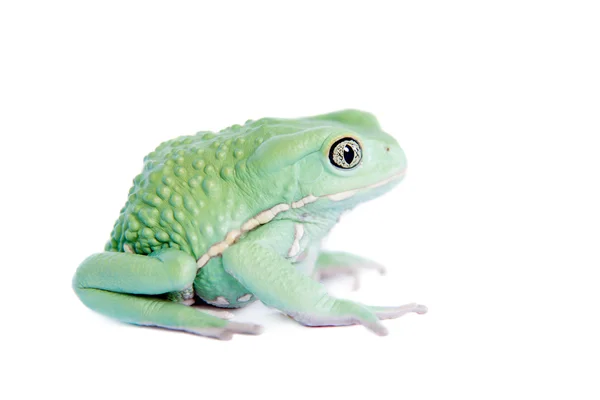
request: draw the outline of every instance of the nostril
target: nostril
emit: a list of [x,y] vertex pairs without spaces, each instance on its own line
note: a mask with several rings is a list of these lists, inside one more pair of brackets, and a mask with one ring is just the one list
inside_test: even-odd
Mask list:
[[386,152],[389,152],[390,151],[390,147],[386,147]]

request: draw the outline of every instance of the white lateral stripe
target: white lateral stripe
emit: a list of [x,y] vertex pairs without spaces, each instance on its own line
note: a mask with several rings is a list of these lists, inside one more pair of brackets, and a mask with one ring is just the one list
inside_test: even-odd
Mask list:
[[342,192],[335,194],[328,195],[327,198],[333,201],[340,201],[351,197],[358,191],[356,190],[351,190],[343,192]]
[[290,209],[290,207],[289,205],[285,203],[281,203],[271,208],[271,209],[274,214],[277,214],[281,212],[286,211]]
[[315,202],[317,199],[318,201],[318,197],[314,196],[312,194],[307,196],[303,199],[305,205],[308,204]]
[[258,223],[262,225],[267,223],[271,221],[275,216],[275,215],[271,209],[270,209],[263,211],[254,217],[258,222]]
[[225,242],[230,245],[234,243],[239,237],[241,234],[242,233],[238,230],[232,230],[226,235]]
[[317,200],[319,198],[313,195],[309,195],[299,200],[291,203],[291,207],[294,208],[300,208],[307,204],[309,204]]
[[[404,175],[404,171],[392,176],[384,180],[362,188],[354,189],[334,194],[326,195],[318,197],[311,194],[301,199],[290,204],[281,203],[261,212],[241,225],[240,230],[235,229],[227,233],[225,240],[212,245],[197,261],[197,265],[198,269],[206,265],[211,258],[221,255],[227,248],[238,240],[242,233],[246,233],[273,220],[279,213],[286,211],[292,208],[297,209],[314,202],[321,198],[327,198],[333,201],[340,201],[349,198],[359,191],[365,189],[375,188],[384,185],[401,176]],[[304,233],[304,228],[302,224],[296,224],[294,241],[289,251],[288,256],[293,257],[299,252],[300,247],[299,242]],[[126,248],[124,244],[124,251],[132,250],[131,247]]]
[[241,226],[240,230],[235,229],[227,233],[225,240],[212,245],[205,254],[200,257],[197,261],[197,269],[201,268],[208,263],[211,258],[221,255],[229,246],[235,243],[242,233],[245,233],[252,230],[261,225],[268,223],[279,213],[290,209],[290,205],[284,203],[280,203],[267,210],[263,211],[247,221]]
[[197,261],[197,267],[198,269],[204,266],[210,260],[210,256],[207,255],[209,254],[204,254],[204,255],[200,257]]
[[241,229],[243,232],[247,232],[251,230],[260,225],[258,221],[254,218],[252,218],[242,225]]
[[222,254],[222,253],[228,246],[227,242],[223,241],[212,246],[209,249],[207,253],[209,257],[213,257]]

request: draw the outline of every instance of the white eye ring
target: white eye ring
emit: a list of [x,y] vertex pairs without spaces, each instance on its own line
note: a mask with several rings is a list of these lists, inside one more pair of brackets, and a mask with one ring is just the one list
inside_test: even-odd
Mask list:
[[344,169],[350,169],[356,167],[360,162],[362,158],[362,151],[358,142],[351,138],[346,137],[337,141],[331,146],[329,156],[330,162],[336,167]]

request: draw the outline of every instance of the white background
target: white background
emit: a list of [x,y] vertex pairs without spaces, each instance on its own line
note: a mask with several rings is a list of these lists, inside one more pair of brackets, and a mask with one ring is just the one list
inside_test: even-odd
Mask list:
[[[0,6],[0,98],[2,298],[1,332],[2,398],[154,399],[354,398],[369,399],[598,399],[600,395],[599,296],[600,182],[600,15],[597,2],[562,1],[261,2],[117,2],[6,2]],[[385,322],[391,334],[383,339],[360,327],[308,329],[257,304],[236,314],[236,320],[261,322],[267,329],[261,337],[236,336],[230,343],[114,322],[83,307],[70,288],[72,274],[85,256],[102,250],[144,155],[165,139],[202,130],[214,130],[264,116],[295,117],[322,113],[350,107],[371,111],[406,150],[409,166],[407,178],[395,191],[354,211],[332,232],[329,248],[354,251],[389,266],[389,275],[364,274],[362,290],[352,293],[347,278],[328,285],[334,294],[374,304],[400,304],[415,301],[428,305],[431,312]]]

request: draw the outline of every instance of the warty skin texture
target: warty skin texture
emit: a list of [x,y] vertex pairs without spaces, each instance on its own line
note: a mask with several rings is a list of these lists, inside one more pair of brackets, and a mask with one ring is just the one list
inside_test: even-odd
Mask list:
[[[297,119],[263,119],[229,127],[218,133],[202,132],[164,142],[145,158],[143,172],[137,176],[103,253],[92,255],[81,264],[74,278],[74,288],[85,304],[102,313],[133,324],[162,326],[225,339],[236,333],[258,333],[257,326],[221,320],[190,307],[196,297],[218,307],[237,308],[258,299],[307,325],[335,325],[362,324],[380,335],[386,332],[379,320],[412,311],[423,313],[426,308],[416,304],[405,307],[370,307],[330,297],[313,275],[327,275],[325,270],[333,264],[338,271],[344,268],[320,250],[320,243],[345,211],[388,191],[402,179],[407,164],[404,153],[396,141],[382,130],[371,114],[353,109],[319,116]],[[330,159],[331,146],[343,139],[351,139],[361,151],[358,166],[348,169],[342,168]],[[348,262],[353,256],[345,254],[339,259],[355,269],[366,261]],[[319,256],[329,262],[319,267]]]

